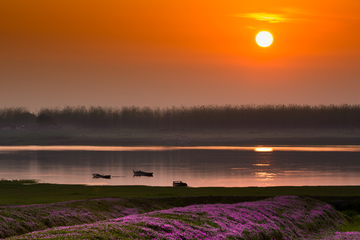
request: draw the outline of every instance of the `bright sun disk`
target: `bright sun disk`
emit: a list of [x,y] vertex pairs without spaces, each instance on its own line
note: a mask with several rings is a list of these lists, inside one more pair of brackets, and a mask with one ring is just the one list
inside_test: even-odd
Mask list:
[[270,32],[266,31],[263,31],[259,32],[256,36],[256,42],[259,46],[263,47],[267,47],[271,45],[273,41],[273,37]]

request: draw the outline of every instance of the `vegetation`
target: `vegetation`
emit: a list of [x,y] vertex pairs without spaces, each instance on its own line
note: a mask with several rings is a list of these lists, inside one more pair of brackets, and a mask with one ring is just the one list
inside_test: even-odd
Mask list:
[[[343,216],[329,205],[309,198],[302,198],[294,196],[283,196],[252,202],[247,202],[231,204],[204,204],[173,208],[162,203],[161,199],[136,200],[132,199],[97,199],[86,201],[73,201],[54,204],[11,207],[0,207],[0,217],[7,221],[0,221],[0,237],[18,236],[10,239],[124,239],[128,238],[145,239],[267,239],[306,239],[326,235],[333,235],[334,230],[345,223]],[[29,232],[33,233],[20,235]]]
[[329,202],[337,209],[341,211],[350,210],[354,210],[360,212],[360,207],[359,203],[360,197],[360,186],[315,186],[293,187],[241,187],[233,188],[217,187],[185,188],[163,187],[137,186],[99,186],[71,185],[36,183],[28,180],[17,180],[13,181],[7,180],[0,180],[0,191],[3,195],[0,199],[0,205],[9,205],[43,204],[67,201],[109,197],[124,197],[147,198],[162,198],[166,197],[171,205],[184,206],[195,203],[199,204],[214,203],[209,200],[207,203],[207,199],[214,199],[218,202],[230,201],[229,203],[234,200],[222,200],[221,195],[226,199],[234,198],[237,201],[244,200],[248,201],[261,199],[265,197],[290,195],[315,197],[322,201]]
[[112,108],[108,107],[91,107],[87,108],[83,106],[76,107],[54,108],[43,108],[36,115],[28,111],[24,108],[10,108],[0,109],[0,124],[33,124],[36,122],[39,124],[49,123],[56,124],[87,128],[107,128],[130,129],[140,128],[145,129],[224,129],[263,128],[360,128],[360,105],[321,105],[317,106],[301,105],[248,105],[234,106],[228,105],[222,106],[210,105],[208,106],[180,107],[165,108],[135,107]]
[[52,117],[49,115],[47,115],[43,113],[39,114],[36,118],[36,123],[38,124],[49,125],[53,123]]
[[[200,188],[151,187],[145,186],[95,186],[47,184],[39,183],[35,180],[9,180],[1,179],[0,184],[0,191],[3,195],[0,199],[0,218],[5,217],[9,220],[4,223],[9,225],[0,228],[7,231],[5,236],[12,236],[36,230],[42,230],[55,226],[67,226],[85,223],[94,223],[97,230],[97,221],[139,213],[150,212],[161,209],[169,209],[173,207],[184,207],[196,204],[230,204],[262,200],[270,197],[296,195],[306,199],[310,197],[327,203],[347,216],[347,223],[338,229],[344,233],[338,233],[333,239],[342,239],[345,235],[350,237],[355,236],[348,231],[360,231],[359,223],[360,205],[360,186],[316,186],[294,187],[261,187],[227,188],[218,187]],[[207,219],[205,215],[199,214],[200,219],[191,223],[199,226],[203,224],[215,227],[211,219]],[[184,216],[174,219],[184,221],[188,225],[188,217]],[[62,234],[53,228],[51,233],[44,230],[46,234]],[[167,221],[169,215],[161,213],[160,217]],[[78,229],[70,229],[71,234],[75,234]],[[66,232],[68,228],[60,230]],[[135,223],[133,227],[137,228]],[[31,204],[38,204],[29,206]]]
[[36,130],[0,130],[0,146],[48,145],[76,145],[99,146],[205,146],[253,146],[266,145],[270,146],[283,145],[360,145],[360,129],[231,129],[179,130],[124,129],[99,129],[64,127],[60,129],[40,128]]
[[[360,232],[360,214],[357,212],[350,210],[347,211],[342,213],[344,214],[348,217],[348,221],[346,225],[341,226],[339,230],[343,232],[354,232],[352,231]],[[347,214],[351,213],[350,216]]]
[[2,125],[9,126],[19,124],[34,124],[36,121],[36,115],[32,113],[29,112],[26,108],[22,107],[17,107],[13,108],[6,108],[0,109],[0,126]]

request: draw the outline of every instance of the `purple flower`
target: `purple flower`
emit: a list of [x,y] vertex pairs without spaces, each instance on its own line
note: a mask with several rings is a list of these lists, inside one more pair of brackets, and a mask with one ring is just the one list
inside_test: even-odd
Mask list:
[[[141,239],[307,239],[313,237],[320,237],[328,235],[344,222],[343,216],[329,205],[314,200],[291,196],[283,196],[260,201],[234,204],[221,204],[195,205],[155,211],[143,214],[136,214],[135,209],[123,210],[123,213],[129,213],[130,215],[93,223],[64,227],[57,227],[50,229],[31,233],[11,238],[12,239],[92,239],[96,237],[107,239],[132,238]],[[66,212],[58,211],[59,216],[66,216]],[[345,233],[336,233],[335,236],[343,237]],[[349,235],[356,236],[356,232]]]

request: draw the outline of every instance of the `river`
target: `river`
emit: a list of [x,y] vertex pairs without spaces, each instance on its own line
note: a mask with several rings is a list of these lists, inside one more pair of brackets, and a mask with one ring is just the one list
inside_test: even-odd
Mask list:
[[[267,186],[293,186],[360,185],[360,146],[295,146],[234,147],[230,146],[218,147],[121,147],[85,146],[32,146],[0,147],[0,178],[7,179],[36,179],[43,183],[101,185],[136,185],[159,186],[172,186],[173,181],[180,180],[192,187],[228,187]],[[153,177],[133,177],[133,170],[140,170],[153,173]],[[108,174],[112,175],[111,179],[92,179],[92,173]]]

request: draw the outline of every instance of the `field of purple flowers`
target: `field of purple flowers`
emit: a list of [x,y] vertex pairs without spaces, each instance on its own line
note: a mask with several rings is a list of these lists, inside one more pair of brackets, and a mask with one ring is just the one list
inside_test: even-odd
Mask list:
[[48,204],[43,204],[16,206],[4,206],[0,207],[0,238],[4,238],[35,231],[43,230],[57,226],[69,226],[78,224],[91,223],[103,220],[125,216],[132,214],[147,212],[171,207],[163,203],[156,201],[138,199],[116,198],[102,198],[104,199],[80,200]]
[[[56,227],[9,238],[10,239],[126,239],[130,238],[137,239],[262,239],[308,239],[312,238],[333,239],[355,239],[360,235],[356,233],[335,233],[336,229],[345,222],[344,217],[330,205],[311,199],[292,196],[283,196],[259,201],[233,204],[210,204],[194,205],[142,213],[137,209],[114,209],[114,215],[119,214],[117,218],[79,225]],[[61,217],[67,218],[68,210],[54,213],[54,218]]]

